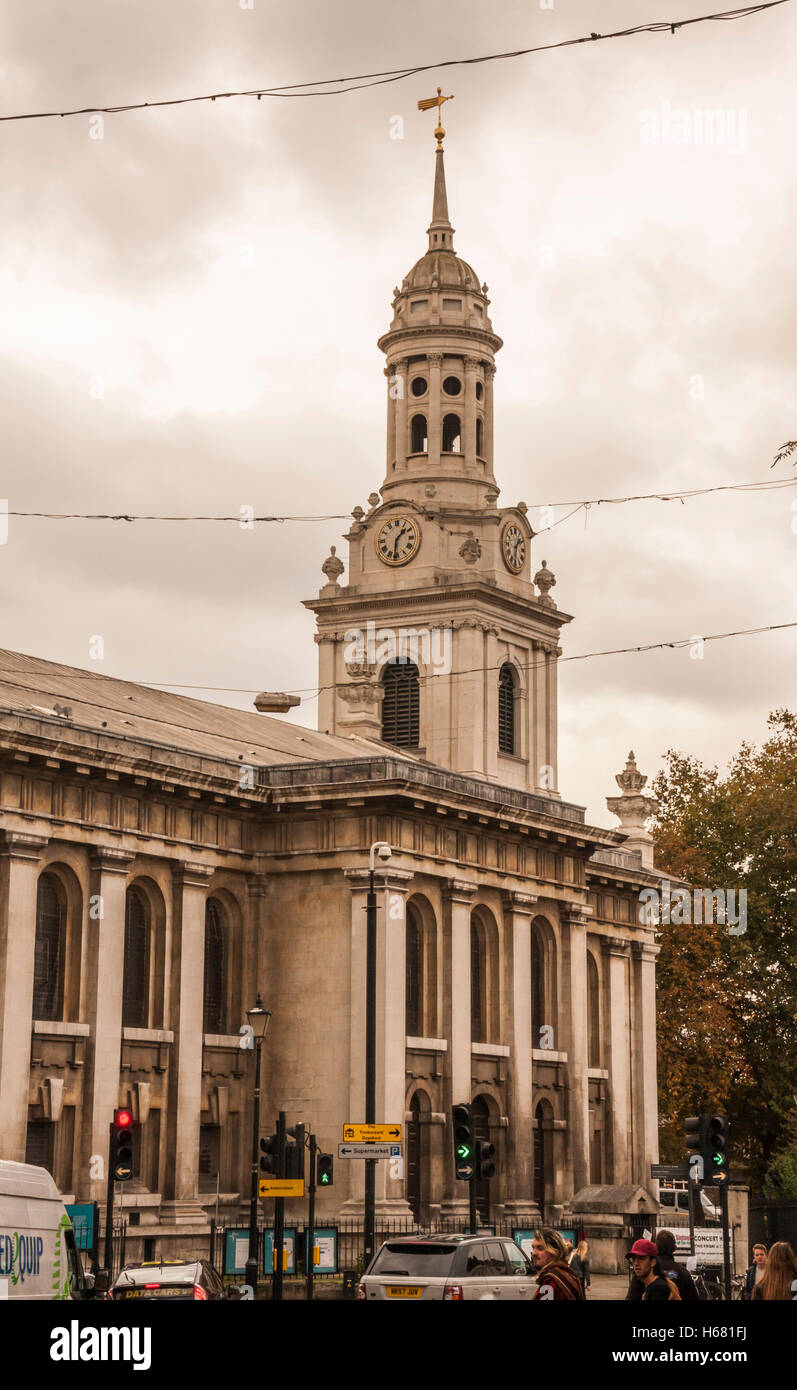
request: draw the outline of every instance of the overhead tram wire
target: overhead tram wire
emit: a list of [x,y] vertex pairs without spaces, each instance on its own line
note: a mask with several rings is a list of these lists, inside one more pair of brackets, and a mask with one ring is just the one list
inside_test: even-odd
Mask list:
[[[699,641],[706,643],[797,628],[797,620],[789,622],[765,625],[750,629],[730,631],[703,636],[695,634],[682,638],[558,657],[560,663],[581,661],[619,655],[637,655],[657,650],[684,649]],[[256,688],[222,687],[157,680],[133,680],[123,677],[113,677],[68,666],[70,678],[95,680],[99,677],[124,684],[168,690],[199,690],[227,694],[255,695],[260,693]],[[502,663],[492,666],[482,666],[427,676],[419,675],[420,683],[447,678],[456,678],[500,670]],[[14,677],[20,675],[41,675],[39,667],[19,665],[7,669],[0,665],[0,683],[15,684]],[[314,698],[321,693],[343,687],[343,682],[334,682],[323,686],[289,689],[284,693]],[[545,661],[533,661],[521,665],[526,672],[542,666]],[[55,697],[64,699],[55,692],[42,692]]]
[[[265,514],[243,519],[240,514],[162,514],[53,512],[9,509],[7,515],[25,519],[109,521],[130,523],[148,521],[189,523],[195,522],[236,523],[240,526],[249,522],[266,523],[352,521],[351,514]],[[529,510],[537,511],[546,508],[572,507],[571,515],[584,508],[652,500],[665,502],[684,501],[714,493],[727,492],[769,492],[797,486],[797,478],[789,478],[710,486],[703,488],[679,490],[663,489],[653,493],[591,498],[578,501],[550,501],[527,504]],[[434,508],[428,507],[425,513],[434,520]],[[553,524],[557,525],[568,518],[563,517]]]
[[453,58],[431,63],[416,64],[402,68],[344,77],[335,77],[285,85],[211,93],[188,97],[124,103],[106,106],[92,106],[60,111],[41,111],[0,115],[0,121],[15,121],[60,118],[98,114],[120,114],[136,110],[145,110],[236,98],[288,98],[338,96],[349,92],[398,82],[419,74],[453,67],[468,66],[508,60],[543,52],[611,39],[629,37],[644,33],[675,33],[681,29],[705,22],[729,22],[749,17],[787,3],[792,0],[766,0],[762,3],[676,20],[654,21],[603,34],[593,32],[575,38],[522,48],[511,51],[465,58]]

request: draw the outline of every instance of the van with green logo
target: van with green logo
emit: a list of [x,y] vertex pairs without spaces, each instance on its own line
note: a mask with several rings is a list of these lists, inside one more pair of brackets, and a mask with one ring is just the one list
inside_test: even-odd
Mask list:
[[71,1224],[60,1193],[50,1173],[42,1167],[0,1160],[0,1298],[49,1300],[90,1298],[90,1282],[84,1275]]

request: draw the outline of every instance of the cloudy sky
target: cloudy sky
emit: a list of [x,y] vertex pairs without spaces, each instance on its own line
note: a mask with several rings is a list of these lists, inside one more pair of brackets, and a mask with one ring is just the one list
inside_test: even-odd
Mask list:
[[[423,76],[334,97],[221,101],[116,115],[3,123],[0,237],[0,492],[11,509],[104,512],[342,513],[363,502],[384,478],[384,377],[375,338],[388,327],[391,291],[425,248],[432,192],[433,118],[415,108],[439,83],[456,95],[446,114],[449,201],[458,249],[490,285],[492,323],[505,340],[496,375],[496,470],[504,503],[542,504],[796,476],[790,462],[769,471],[777,445],[797,436],[795,170],[797,2],[748,19],[626,38]],[[179,687],[235,687],[240,693],[191,692],[246,708],[261,688],[301,690],[318,684],[312,618],[300,605],[323,581],[319,566],[346,525],[319,521],[258,527],[10,519],[8,543],[0,549],[0,646],[89,668],[92,637],[104,637],[104,674]],[[339,76],[491,53],[712,10],[710,0],[525,0],[407,0],[402,4],[198,0],[6,2],[0,93],[1,114],[121,103]],[[535,540],[533,561],[548,560],[559,605],[575,617],[564,636],[565,655],[787,622],[796,618],[797,489],[592,508]],[[651,775],[670,745],[723,765],[742,739],[761,741],[768,711],[796,700],[794,631],[710,643],[699,661],[683,649],[561,665],[561,791],[603,825],[614,823],[603,804],[630,746]],[[312,697],[295,717],[314,726]]]

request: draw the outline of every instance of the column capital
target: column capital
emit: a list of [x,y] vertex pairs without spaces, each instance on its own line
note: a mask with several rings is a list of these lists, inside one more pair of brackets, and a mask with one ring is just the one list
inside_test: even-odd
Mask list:
[[538,895],[530,894],[506,889],[502,894],[502,901],[505,907],[511,910],[517,915],[533,915],[536,906],[539,901]]
[[628,958],[630,954],[630,942],[622,938],[610,936],[601,937],[601,949],[604,955],[608,957],[617,957]]
[[426,354],[428,362],[434,366],[438,366],[442,364],[444,354],[441,352],[433,351]]
[[259,898],[265,896],[268,880],[268,876],[263,873],[251,873],[246,876],[246,884],[247,894],[249,898]]
[[560,905],[559,913],[562,923],[572,928],[587,927],[590,919],[594,914],[594,909],[586,903],[574,902],[565,902]]
[[443,893],[444,899],[449,902],[469,903],[476,894],[476,885],[466,880],[455,878],[444,879]]
[[182,888],[206,888],[208,883],[215,871],[214,867],[192,862],[181,861],[174,864],[172,871],[173,879],[176,885]]
[[135,856],[132,852],[106,847],[98,847],[90,853],[90,869],[94,872],[126,875]]
[[482,366],[482,359],[471,355],[466,355],[464,358],[465,371],[471,371],[476,370]]
[[49,842],[49,838],[30,834],[10,831],[4,831],[0,843],[0,857],[19,860],[37,860]]
[[644,961],[655,962],[661,950],[661,946],[652,942],[642,941],[632,941],[630,944],[632,954],[635,960]]

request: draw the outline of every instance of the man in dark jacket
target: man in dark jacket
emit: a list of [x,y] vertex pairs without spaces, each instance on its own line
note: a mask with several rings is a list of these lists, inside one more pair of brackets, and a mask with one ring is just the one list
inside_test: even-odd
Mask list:
[[[635,1278],[642,1288],[641,1301],[668,1301],[671,1297],[671,1290],[666,1278],[659,1269],[657,1247],[652,1241],[642,1238],[636,1241],[626,1256]],[[635,1301],[630,1290],[628,1298]]]
[[766,1269],[768,1253],[765,1244],[758,1243],[753,1246],[753,1264],[748,1267],[745,1276],[745,1281],[742,1292],[743,1301],[751,1301],[754,1288],[761,1279]]
[[658,1252],[658,1265],[663,1275],[671,1280],[676,1286],[682,1300],[700,1300],[690,1273],[684,1265],[676,1262],[674,1256],[676,1245],[675,1237],[672,1231],[664,1229],[656,1232],[655,1242]]
[[537,1272],[538,1289],[533,1300],[572,1301],[584,1300],[585,1296],[581,1282],[567,1264],[564,1241],[557,1231],[550,1228],[542,1228],[534,1232],[531,1249],[531,1260]]

